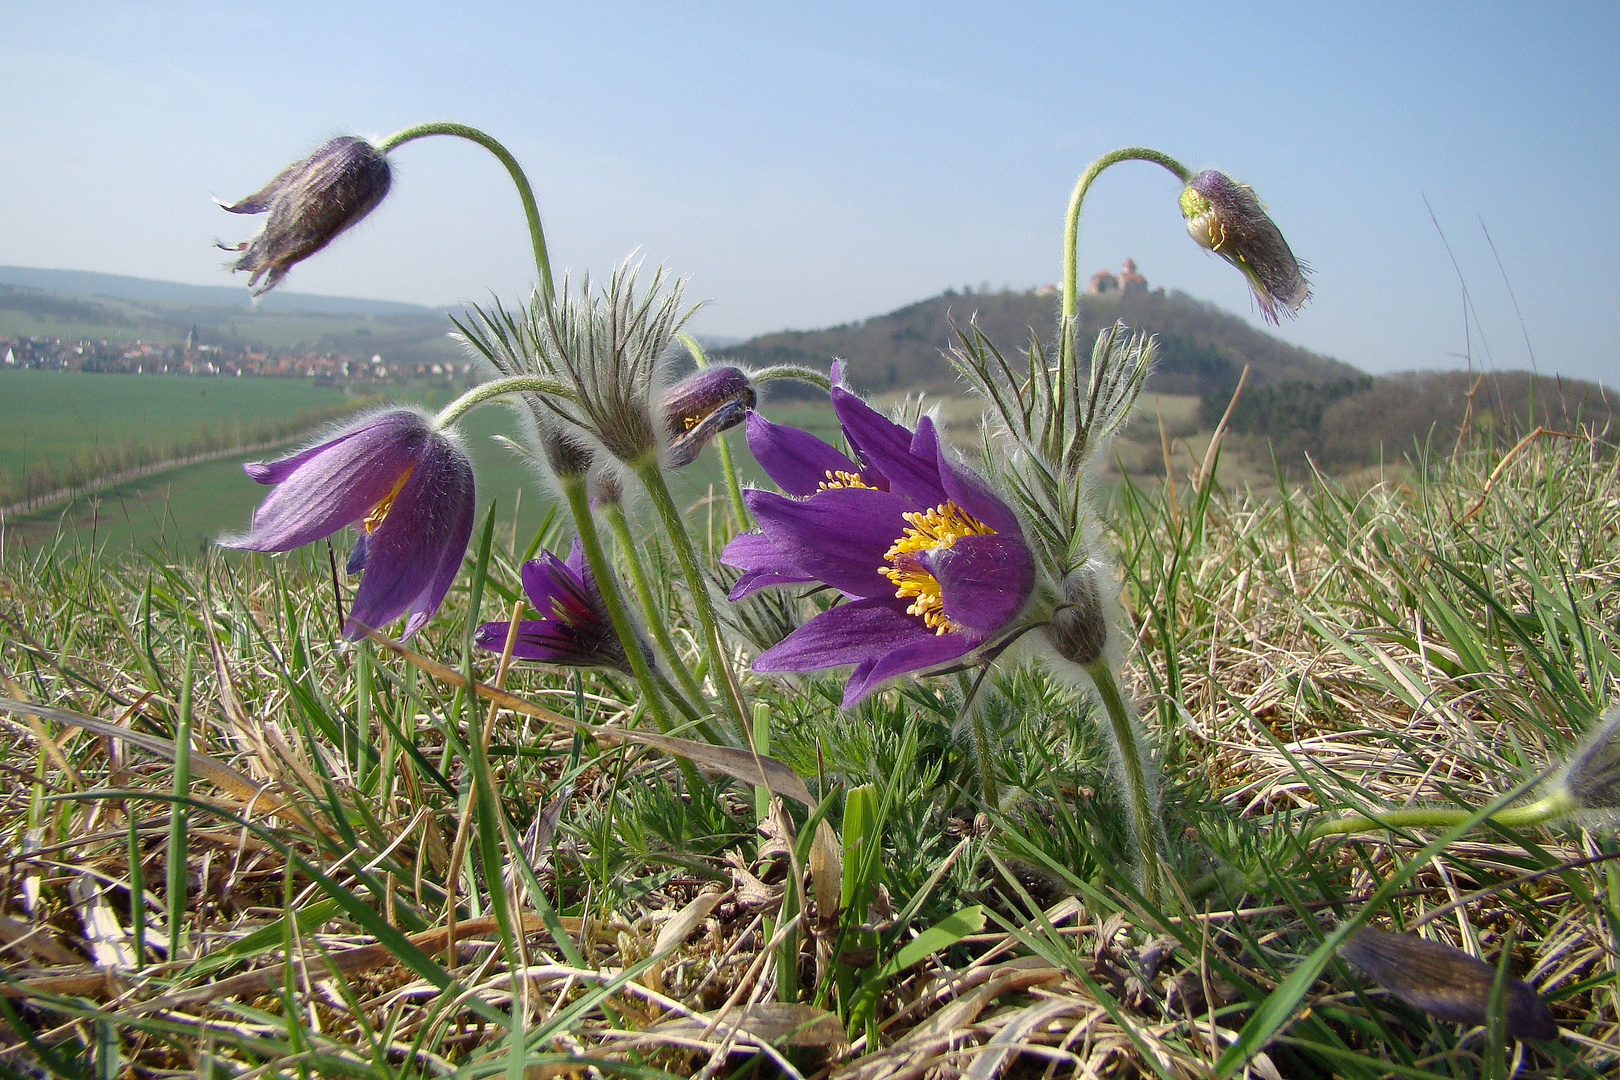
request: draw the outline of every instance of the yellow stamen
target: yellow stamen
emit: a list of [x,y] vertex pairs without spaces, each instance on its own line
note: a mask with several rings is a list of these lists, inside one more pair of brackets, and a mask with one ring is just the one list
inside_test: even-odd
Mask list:
[[856,488],[872,490],[871,486],[865,483],[860,474],[840,470],[838,471],[829,470],[825,472],[826,479],[818,484],[818,490],[826,490]]
[[414,465],[405,471],[382,498],[368,513],[363,521],[363,527],[366,533],[373,533],[382,522],[391,508],[392,504],[414,469]]
[[892,566],[877,568],[896,585],[896,598],[916,598],[906,611],[922,618],[926,625],[940,635],[962,628],[944,614],[940,582],[921,564],[917,552],[943,550],[952,546],[957,539],[970,535],[995,535],[995,530],[968,514],[951,501],[928,511],[903,514],[909,526],[884,555]]

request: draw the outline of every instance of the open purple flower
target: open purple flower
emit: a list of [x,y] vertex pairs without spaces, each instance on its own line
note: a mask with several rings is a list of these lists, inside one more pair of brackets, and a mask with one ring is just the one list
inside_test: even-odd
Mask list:
[[[520,621],[512,650],[512,657],[563,666],[606,667],[628,672],[631,668],[622,645],[612,625],[595,580],[585,562],[581,542],[576,538],[565,561],[548,551],[541,551],[541,558],[525,562],[521,569],[522,587],[540,619]],[[511,624],[506,621],[480,624],[475,639],[478,646],[494,652],[503,652]]]
[[1034,582],[1033,560],[1014,514],[974,473],[952,459],[940,444],[931,419],[924,417],[913,432],[884,418],[854,395],[835,386],[832,402],[858,462],[811,434],[748,414],[746,435],[755,458],[787,495],[752,489],[743,495],[762,531],[738,536],[724,550],[721,561],[745,571],[730,594],[734,600],[765,586],[820,582],[840,591],[847,600],[819,614],[754,660],[757,671],[806,671],[854,663],[843,700],[846,708],[894,676],[939,666],[970,653],[1009,625],[1028,601]]
[[362,529],[347,564],[349,574],[365,571],[343,631],[352,640],[365,636],[360,626],[381,627],[408,613],[402,637],[412,636],[440,606],[460,566],[470,537],[475,509],[474,474],[465,452],[446,433],[435,429],[431,418],[415,410],[395,408],[368,416],[326,440],[275,462],[244,465],[251,478],[274,488],[253,514],[252,528],[245,535],[221,540],[223,546],[270,552],[288,551],[356,523]]
[[292,266],[322,249],[335,237],[361,220],[383,200],[391,186],[391,169],[385,154],[362,137],[344,136],[330,140],[307,157],[284,168],[266,187],[234,204],[220,204],[226,211],[238,214],[269,213],[264,229],[252,239],[226,249],[244,252],[230,269],[250,273],[249,283],[255,297],[274,289]]

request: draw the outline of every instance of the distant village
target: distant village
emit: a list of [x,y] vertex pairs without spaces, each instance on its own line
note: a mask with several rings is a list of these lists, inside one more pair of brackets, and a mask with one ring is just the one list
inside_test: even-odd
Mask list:
[[[294,351],[261,347],[205,344],[199,341],[195,327],[182,344],[142,340],[76,339],[53,337],[0,337],[0,369],[66,370],[94,373],[189,375],[207,377],[265,376],[308,379],[336,384],[364,383],[383,384],[426,379],[460,382],[472,379],[473,365],[467,362],[402,363],[385,359],[379,352],[369,356],[318,350]],[[1101,269],[1091,276],[1086,292],[1091,295],[1118,295],[1149,291],[1148,281],[1128,258],[1118,273]],[[1057,285],[1044,285],[1031,291],[1037,296],[1056,295]]]
[[0,337],[0,368],[79,371],[88,373],[173,374],[218,377],[260,376],[305,378],[336,383],[368,382],[388,383],[425,378],[459,380],[471,377],[471,363],[394,363],[375,353],[368,357],[329,351],[286,351],[248,346],[244,348],[198,343],[194,330],[183,344],[138,340],[77,340],[62,338]]

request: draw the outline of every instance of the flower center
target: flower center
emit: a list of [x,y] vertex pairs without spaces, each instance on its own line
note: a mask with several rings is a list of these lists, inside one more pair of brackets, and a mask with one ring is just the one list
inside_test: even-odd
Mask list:
[[872,490],[871,486],[865,483],[860,474],[839,470],[827,470],[824,474],[826,478],[818,484],[818,490],[826,490],[856,488]]
[[395,499],[414,469],[414,465],[405,471],[382,498],[370,511],[363,520],[364,531],[369,534],[374,532],[384,519],[389,511]]
[[916,598],[906,611],[921,618],[938,636],[961,628],[943,613],[943,599],[940,584],[919,558],[919,553],[949,549],[959,537],[973,535],[995,535],[995,530],[968,514],[953,502],[947,502],[929,511],[903,514],[909,526],[884,555],[891,565],[878,569],[896,585],[896,598]]

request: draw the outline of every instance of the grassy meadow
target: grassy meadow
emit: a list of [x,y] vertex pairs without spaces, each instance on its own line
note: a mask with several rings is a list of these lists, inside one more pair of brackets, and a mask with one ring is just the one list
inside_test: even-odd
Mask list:
[[[19,393],[0,395],[0,450],[11,449],[16,461],[70,460],[89,438],[182,438],[201,427],[343,406],[342,390],[295,379],[209,379],[185,376],[83,375],[74,372],[0,372],[0,389],[13,378]],[[9,546],[62,543],[115,556],[149,551],[186,559],[203,550],[206,540],[244,529],[265,490],[242,475],[241,465],[286,451],[237,455],[160,471],[29,514],[13,515],[0,524],[0,541]],[[505,409],[474,411],[460,425],[477,470],[481,510],[496,504],[503,537],[525,546],[545,519],[552,496],[535,482],[528,465],[495,440],[497,436],[516,440],[519,426]],[[706,500],[723,482],[713,455],[669,477],[672,491],[688,505]],[[792,401],[772,415],[830,438],[837,426],[827,405]],[[400,389],[398,400],[435,410],[448,402],[452,393],[443,387],[412,385]],[[736,439],[740,472],[749,481],[764,482],[741,439]]]
[[[82,532],[0,553],[0,766],[6,862],[0,926],[0,1072],[22,1076],[768,1076],[1601,1077],[1620,1067],[1620,848],[1604,827],[1481,825],[1484,808],[1569,755],[1620,689],[1620,482],[1613,446],[1548,436],[1507,457],[1485,444],[1347,485],[1327,478],[1269,493],[1199,468],[1204,442],[1171,440],[1170,483],[1119,481],[1104,514],[1134,640],[1124,671],[1164,770],[1167,895],[1151,904],[1134,888],[1118,802],[1087,700],[1010,654],[981,687],[995,800],[987,804],[962,711],[965,682],[911,678],[842,711],[842,677],[756,675],[746,661],[817,602],[792,595],[722,608],[760,747],[801,778],[804,797],[772,800],[712,751],[693,751],[701,784],[649,739],[644,706],[627,676],[516,664],[468,647],[469,623],[510,617],[528,522],[502,540],[503,508],[440,612],[409,646],[444,669],[342,641],[322,545],[278,557],[196,549],[177,527],[172,551],[85,544]],[[1332,938],[1354,917],[1461,946],[1536,988],[1560,1026],[1556,1041],[1506,1039],[1500,988],[1482,1026],[1442,1022],[1378,989],[1332,954]],[[1477,808],[1466,828],[1388,828],[1306,842],[1303,829],[1346,809]],[[707,501],[712,452],[671,482],[709,551],[737,528],[725,499]],[[681,655],[711,688],[688,593],[672,569],[651,582]],[[186,498],[223,502],[254,490],[223,461]],[[454,688],[458,670],[517,695],[487,708]],[[672,566],[668,544],[647,524],[635,552],[653,568]],[[824,410],[772,415],[831,428]]]
[[179,375],[85,374],[80,372],[0,369],[0,469],[18,476],[35,465],[60,465],[72,460],[83,447],[137,441],[156,443],[184,440],[201,430],[262,419],[293,418],[300,413],[341,407],[346,399],[343,389],[299,379],[246,378],[205,378]]

